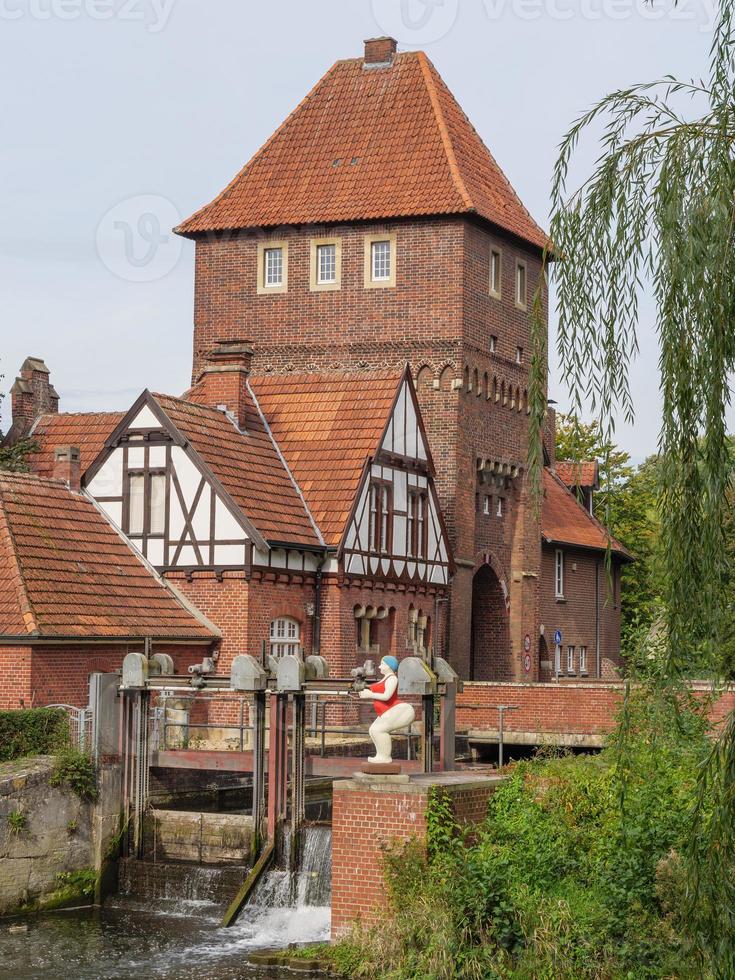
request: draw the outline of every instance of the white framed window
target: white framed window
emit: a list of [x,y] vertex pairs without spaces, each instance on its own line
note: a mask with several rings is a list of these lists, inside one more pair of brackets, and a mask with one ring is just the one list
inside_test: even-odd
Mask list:
[[396,234],[368,235],[365,240],[365,266],[364,275],[366,288],[394,287],[396,283]]
[[564,554],[562,549],[556,549],[555,554],[555,598],[564,598]]
[[336,282],[336,246],[333,244],[317,245],[317,280],[319,284],[332,284]]
[[145,478],[144,474],[131,474],[129,477],[129,504],[128,533],[132,535],[142,535],[144,532],[145,510]]
[[502,254],[500,250],[496,248],[491,248],[490,253],[489,284],[489,289],[490,295],[496,298],[500,298],[502,291]]
[[150,493],[149,532],[152,534],[163,534],[165,529],[165,507],[166,485],[166,475],[163,473],[155,473],[150,475]]
[[283,249],[280,247],[264,249],[264,287],[277,287],[283,285]]
[[321,239],[312,239],[310,251],[310,291],[329,291],[341,288],[341,269],[342,247],[341,239],[337,238]]
[[489,515],[491,510],[491,499],[492,499],[490,495],[485,495],[483,502],[483,512],[485,515]]
[[259,242],[258,251],[257,290],[260,295],[285,292],[287,288],[288,270],[288,245],[286,241]]
[[575,647],[570,644],[567,648],[567,673],[574,673],[574,663]]
[[298,655],[300,648],[300,627],[297,621],[289,617],[281,617],[272,621],[270,625],[270,654],[277,659],[285,655]]
[[384,554],[389,552],[391,541],[392,509],[391,490],[387,483],[375,481],[370,486],[370,542],[371,548],[375,553]]
[[515,358],[516,364],[520,365],[523,363],[523,359],[524,351],[523,347],[518,346],[516,349],[516,354]]
[[391,244],[389,240],[383,241],[374,241],[371,245],[371,277],[373,281],[388,281],[391,277]]
[[587,673],[587,646],[580,646],[579,653],[579,670],[580,674]]
[[493,335],[490,335],[489,342],[489,353],[495,353],[497,346],[497,336]]
[[516,306],[525,309],[527,305],[527,271],[525,262],[519,260],[516,264],[515,291],[515,300]]
[[497,497],[496,514],[497,517],[502,518],[504,513],[504,506],[502,497]]

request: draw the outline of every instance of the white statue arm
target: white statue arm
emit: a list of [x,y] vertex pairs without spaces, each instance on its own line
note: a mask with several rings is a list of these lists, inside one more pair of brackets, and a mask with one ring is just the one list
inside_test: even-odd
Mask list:
[[391,699],[398,685],[398,677],[394,674],[390,674],[385,681],[385,688],[383,693],[376,692],[367,687],[359,692],[361,698],[376,701],[387,701]]

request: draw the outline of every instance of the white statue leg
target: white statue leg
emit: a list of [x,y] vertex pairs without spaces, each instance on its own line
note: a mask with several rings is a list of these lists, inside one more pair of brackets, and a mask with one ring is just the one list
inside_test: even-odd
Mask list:
[[376,754],[368,759],[369,762],[385,764],[392,762],[392,745],[391,732],[407,727],[415,720],[415,712],[413,706],[407,703],[398,703],[383,714],[377,717],[369,729],[369,733],[376,749]]

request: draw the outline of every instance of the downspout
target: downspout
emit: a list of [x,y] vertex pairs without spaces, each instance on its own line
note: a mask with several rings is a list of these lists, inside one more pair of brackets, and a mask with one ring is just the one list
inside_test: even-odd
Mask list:
[[599,680],[601,676],[601,661],[600,638],[600,607],[599,586],[600,560],[596,558],[595,575],[595,637],[596,659],[596,675]]
[[315,655],[319,655],[320,651],[321,617],[322,570],[327,558],[326,551],[317,565],[315,577],[315,595],[312,644],[312,651]]

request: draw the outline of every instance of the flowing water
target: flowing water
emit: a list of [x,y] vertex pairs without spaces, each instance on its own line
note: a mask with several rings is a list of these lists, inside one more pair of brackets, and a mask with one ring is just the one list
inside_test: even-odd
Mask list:
[[299,844],[300,870],[288,871],[292,850],[290,838],[285,838],[283,861],[264,876],[233,928],[220,928],[224,894],[231,895],[232,870],[175,865],[123,868],[120,894],[107,901],[104,909],[49,913],[30,920],[26,932],[16,931],[18,922],[0,923],[0,977],[16,980],[46,980],[50,977],[73,977],[77,980],[117,980],[121,978],[191,978],[209,980],[293,976],[286,971],[248,964],[248,955],[257,950],[280,948],[328,939],[330,926],[331,829],[325,827],[311,827],[303,831]]

